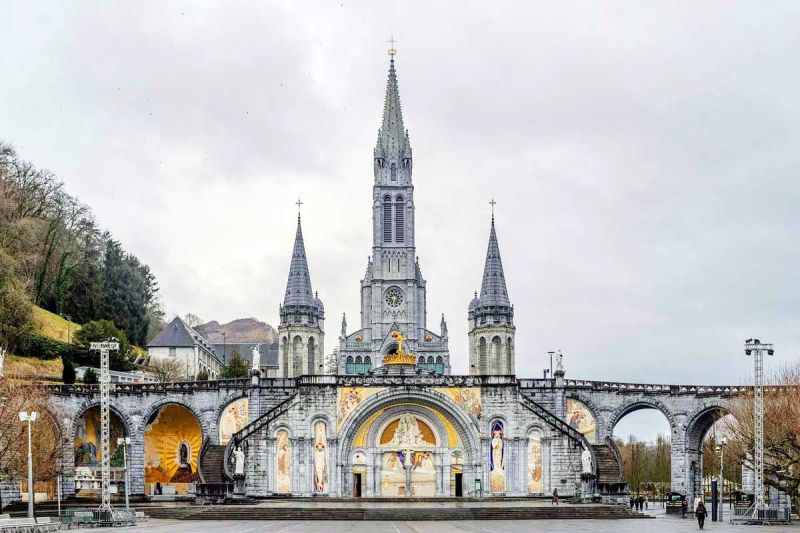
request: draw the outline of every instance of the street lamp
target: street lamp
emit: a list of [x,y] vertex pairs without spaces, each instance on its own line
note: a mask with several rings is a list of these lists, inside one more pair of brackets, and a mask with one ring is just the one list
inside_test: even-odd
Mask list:
[[131,441],[130,437],[126,437],[122,438],[117,438],[117,445],[123,447],[124,480],[125,488],[125,499],[126,511],[130,513],[129,498],[129,481],[127,461],[127,446],[130,445]]
[[28,423],[28,518],[33,519],[34,517],[34,500],[33,477],[32,441],[32,433],[31,424],[37,420],[39,416],[37,412],[33,411],[29,413],[24,411],[19,411],[19,421]]
[[226,339],[227,333],[223,330],[218,330],[217,333],[221,334],[223,337],[223,365],[227,365],[226,356]]
[[723,435],[719,439],[716,449],[720,454],[720,460],[719,483],[720,484],[718,505],[719,511],[719,521],[723,522],[724,487],[724,448],[728,443],[727,436]]

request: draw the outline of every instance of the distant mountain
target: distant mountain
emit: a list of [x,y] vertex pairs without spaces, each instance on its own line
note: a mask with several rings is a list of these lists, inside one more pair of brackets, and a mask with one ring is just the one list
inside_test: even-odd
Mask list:
[[[224,342],[231,343],[273,343],[277,338],[277,331],[270,325],[255,318],[245,318],[234,320],[226,324],[221,324],[216,321],[212,321],[193,328],[204,337],[212,344],[220,344]],[[224,339],[222,332],[226,334]]]

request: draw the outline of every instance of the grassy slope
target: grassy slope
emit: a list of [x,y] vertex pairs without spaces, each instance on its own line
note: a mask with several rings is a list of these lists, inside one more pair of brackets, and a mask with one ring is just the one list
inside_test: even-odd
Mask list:
[[36,306],[33,306],[33,319],[35,331],[41,335],[58,341],[70,343],[70,336],[72,336],[80,329],[81,325],[69,321],[60,316]]
[[61,382],[63,367],[61,359],[47,360],[9,355],[6,359],[4,366],[4,374],[9,377],[30,378],[36,378],[43,381],[52,381]]

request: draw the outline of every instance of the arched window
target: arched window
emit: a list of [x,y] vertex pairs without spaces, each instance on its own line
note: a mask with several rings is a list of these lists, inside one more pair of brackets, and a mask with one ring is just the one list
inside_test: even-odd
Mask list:
[[365,372],[368,372],[372,370],[371,356],[365,356],[364,361]]
[[384,242],[391,242],[392,238],[392,230],[391,226],[392,222],[392,204],[391,197],[387,195],[383,200],[383,234]]
[[283,337],[282,341],[281,352],[281,357],[280,370],[283,374],[279,377],[288,377],[289,371],[289,345],[287,337]]
[[418,366],[421,368],[426,369],[425,358],[424,356],[420,356],[418,360]]
[[514,374],[513,353],[513,339],[508,336],[506,346],[506,374]]
[[391,181],[396,181],[397,179],[397,172],[395,163],[392,163],[390,167]]
[[444,374],[444,367],[443,360],[442,356],[437,356],[436,360],[435,371],[440,374]]
[[308,341],[307,354],[307,374],[312,375],[316,374],[315,361],[315,339],[311,336]]
[[291,377],[295,377],[301,375],[303,371],[302,362],[302,340],[300,336],[296,336],[293,340],[292,347],[292,353],[293,373]]
[[427,359],[427,362],[429,365],[433,365],[434,363],[434,358],[433,356],[429,356]]
[[348,356],[346,360],[346,374],[353,374],[354,372],[354,365],[352,356]]
[[501,340],[499,336],[495,336],[492,340],[492,359],[495,363],[493,364],[500,366],[502,362],[501,358],[502,354],[501,350],[502,348],[501,344]]
[[487,343],[485,338],[481,337],[479,341],[478,360],[479,369],[479,373],[482,375],[486,374],[487,368]]
[[395,203],[395,242],[404,242],[404,200],[402,196],[397,196]]

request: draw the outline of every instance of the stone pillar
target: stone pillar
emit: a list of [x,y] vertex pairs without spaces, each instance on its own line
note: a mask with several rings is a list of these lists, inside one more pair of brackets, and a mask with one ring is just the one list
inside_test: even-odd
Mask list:
[[[671,490],[688,495],[689,491],[690,462],[687,458],[686,439],[686,435],[684,430],[679,428],[673,428],[671,434]],[[691,505],[691,503],[687,498],[687,502]]]

